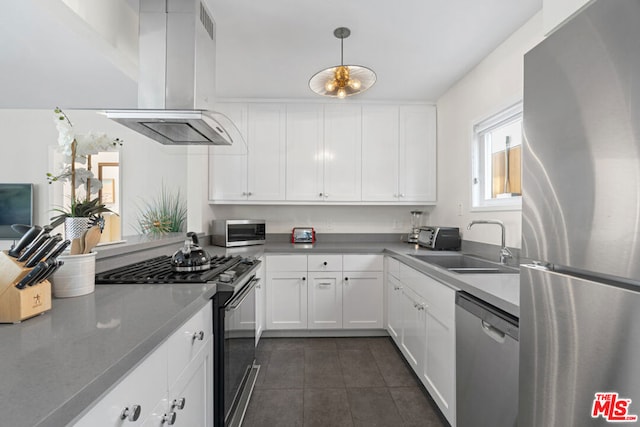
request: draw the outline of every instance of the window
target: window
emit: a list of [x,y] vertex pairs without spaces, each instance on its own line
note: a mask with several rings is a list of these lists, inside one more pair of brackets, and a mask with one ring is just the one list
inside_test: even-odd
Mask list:
[[487,209],[508,210],[521,208],[522,122],[522,101],[476,124],[473,130],[474,135],[473,143],[472,198],[472,208]]

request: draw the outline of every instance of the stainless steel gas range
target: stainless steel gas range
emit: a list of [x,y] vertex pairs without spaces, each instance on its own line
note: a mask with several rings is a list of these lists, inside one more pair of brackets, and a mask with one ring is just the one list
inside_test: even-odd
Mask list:
[[213,299],[214,385],[214,427],[240,426],[260,367],[255,364],[255,286],[260,279],[255,276],[261,261],[237,256],[217,256],[211,257],[207,270],[179,272],[172,266],[172,256],[160,256],[151,259],[113,269],[96,275],[96,284],[155,284],[160,285],[170,283],[208,283],[216,285],[216,292]]

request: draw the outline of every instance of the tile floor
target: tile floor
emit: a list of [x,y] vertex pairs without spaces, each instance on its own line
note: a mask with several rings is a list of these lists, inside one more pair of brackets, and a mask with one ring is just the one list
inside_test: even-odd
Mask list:
[[242,427],[275,427],[302,426],[306,427],[377,426],[389,427],[412,426],[444,427],[448,425],[404,360],[389,337],[376,338],[277,338],[261,339],[257,352],[257,362],[262,366]]

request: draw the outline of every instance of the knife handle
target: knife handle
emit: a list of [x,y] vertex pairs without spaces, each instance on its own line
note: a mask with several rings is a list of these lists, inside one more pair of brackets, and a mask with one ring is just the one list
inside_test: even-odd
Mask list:
[[37,250],[29,259],[24,265],[26,268],[30,268],[34,267],[45,258],[45,257],[62,239],[61,233],[52,237]]
[[22,253],[17,259],[18,262],[23,262],[29,259],[38,249],[49,237],[49,233],[41,233]]
[[60,254],[62,254],[67,247],[71,244],[71,241],[67,239],[54,248],[51,252],[47,255],[46,260],[53,259],[57,258]]
[[24,289],[28,285],[32,283],[43,270],[47,268],[47,264],[44,262],[39,263],[26,275],[14,286],[19,289]]
[[42,227],[35,225],[29,229],[21,238],[16,245],[9,250],[8,254],[14,258],[18,258],[21,251],[25,248],[41,233]]
[[47,279],[51,277],[64,263],[64,261],[60,260],[58,260],[50,266],[45,272],[41,278],[35,280],[37,280],[36,284]]

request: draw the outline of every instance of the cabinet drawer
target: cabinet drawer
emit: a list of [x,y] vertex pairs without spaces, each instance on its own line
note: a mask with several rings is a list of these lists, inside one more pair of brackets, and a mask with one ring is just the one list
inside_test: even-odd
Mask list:
[[175,332],[168,339],[168,383],[170,387],[186,367],[196,356],[205,345],[210,341],[212,334],[212,303],[210,302],[191,318],[186,322]]
[[167,368],[167,343],[165,342],[145,359],[105,396],[76,423],[74,427],[115,426],[122,426],[125,422],[121,419],[121,415],[126,408],[133,412],[135,406],[140,406],[140,414],[136,422],[126,420],[126,425],[135,426],[140,426],[166,394],[167,386],[166,372]]
[[343,255],[343,271],[383,271],[383,255],[377,254],[359,254],[355,255]]
[[308,255],[308,271],[342,271],[342,255]]
[[267,261],[267,272],[286,271],[290,272],[295,271],[307,271],[307,255],[269,255],[266,257]]
[[400,277],[400,262],[397,260],[391,257],[387,256],[384,257],[386,264],[386,272],[399,279]]

